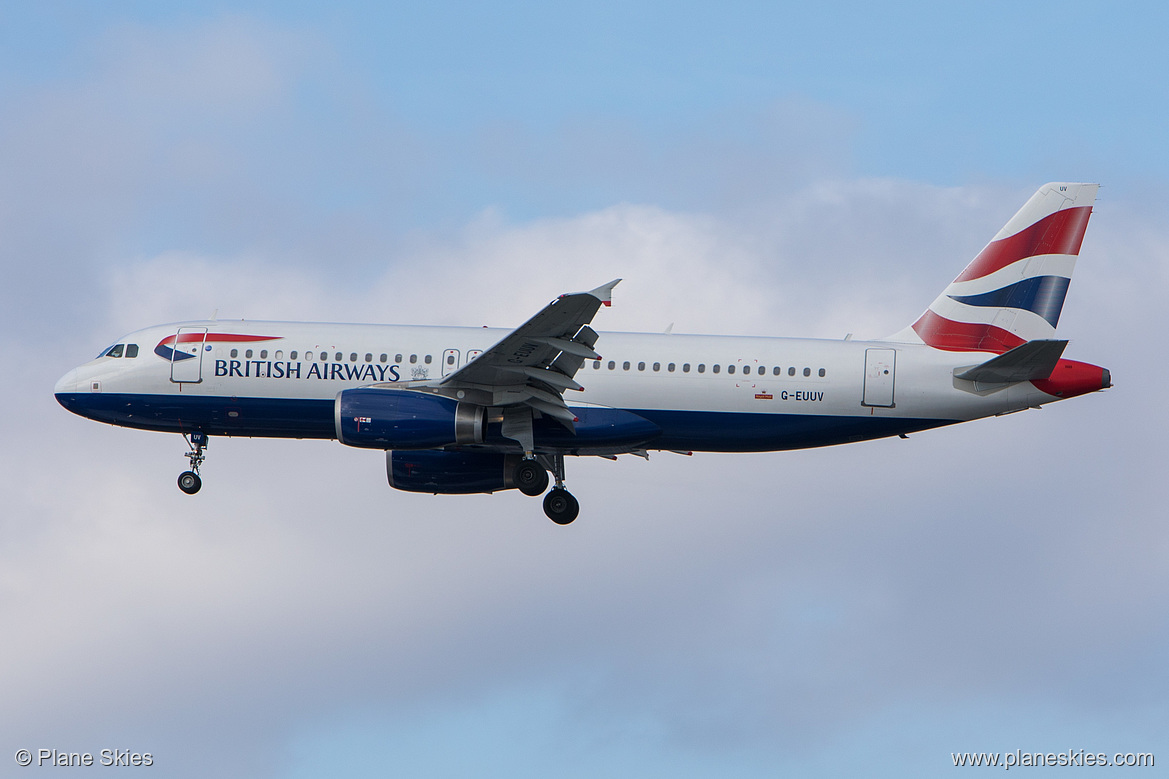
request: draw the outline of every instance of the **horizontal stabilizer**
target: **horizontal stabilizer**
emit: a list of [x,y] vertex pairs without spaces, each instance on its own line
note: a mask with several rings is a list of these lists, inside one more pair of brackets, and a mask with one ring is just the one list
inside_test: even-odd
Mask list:
[[1054,370],[1068,342],[1064,340],[1032,340],[976,366],[955,374],[955,378],[983,383],[1010,383],[1048,379]]

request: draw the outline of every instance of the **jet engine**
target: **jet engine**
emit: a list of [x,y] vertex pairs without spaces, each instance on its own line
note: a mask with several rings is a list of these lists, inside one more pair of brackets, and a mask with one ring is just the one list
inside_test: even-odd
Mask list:
[[391,486],[402,491],[442,494],[488,493],[513,488],[512,475],[520,456],[489,452],[473,452],[430,450],[412,451],[387,451],[387,478]]
[[371,388],[355,388],[339,392],[335,402],[335,426],[337,438],[341,443],[356,447],[380,449],[430,449],[459,444],[483,443],[486,427],[486,413],[483,407],[436,395],[408,391]]

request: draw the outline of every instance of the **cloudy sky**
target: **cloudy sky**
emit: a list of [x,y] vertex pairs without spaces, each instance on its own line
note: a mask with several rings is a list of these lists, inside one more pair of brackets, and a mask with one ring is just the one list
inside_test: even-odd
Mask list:
[[[0,4],[0,320],[6,354],[0,392],[0,776],[32,773],[11,761],[16,749],[152,752],[155,775],[182,777],[450,776],[932,776],[952,771],[952,751],[1149,752],[1169,764],[1169,528],[1165,506],[1164,295],[1168,284],[1169,10],[1156,3],[576,3],[90,3]],[[910,323],[1039,185],[1055,179],[1103,183],[1061,324],[1070,357],[1110,367],[1115,389],[1036,411],[898,439],[807,452],[570,462],[569,483],[583,505],[579,521],[560,529],[523,495],[429,497],[391,491],[380,455],[331,443],[214,439],[197,498],[175,488],[185,449],[178,437],[106,427],[68,414],[52,398],[53,381],[125,332],[155,323],[210,316],[514,326],[558,294],[626,278],[596,328],[832,337],[886,335]]]

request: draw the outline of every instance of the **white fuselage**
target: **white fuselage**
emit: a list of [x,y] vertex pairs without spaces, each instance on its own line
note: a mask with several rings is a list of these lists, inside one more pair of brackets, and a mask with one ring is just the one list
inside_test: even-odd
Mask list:
[[[956,368],[974,366],[993,354],[943,351],[919,344],[808,339],[669,334],[603,333],[595,346],[602,359],[586,361],[575,377],[585,390],[564,392],[568,407],[601,407],[626,410],[653,420],[664,432],[649,448],[738,451],[796,448],[891,435],[1033,407],[1057,399],[1028,381],[984,389],[954,378]],[[410,381],[436,380],[458,369],[508,333],[502,329],[214,320],[152,327],[126,336],[121,357],[102,356],[70,372],[55,387],[59,400],[75,412],[120,425],[184,432],[201,430],[220,435],[266,435],[288,437],[333,437],[325,413],[341,390],[370,385],[407,385]],[[183,344],[183,332],[203,338]],[[824,420],[825,436],[810,419]],[[137,357],[124,356],[136,345]]]

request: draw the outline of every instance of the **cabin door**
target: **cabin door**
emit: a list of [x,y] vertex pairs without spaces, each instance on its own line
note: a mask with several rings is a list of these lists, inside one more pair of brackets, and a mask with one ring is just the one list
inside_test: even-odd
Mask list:
[[177,332],[171,345],[171,381],[175,383],[197,383],[202,381],[201,372],[207,328],[180,328]]
[[871,348],[866,350],[864,384],[862,405],[878,407],[894,407],[895,363],[896,350],[890,349]]

